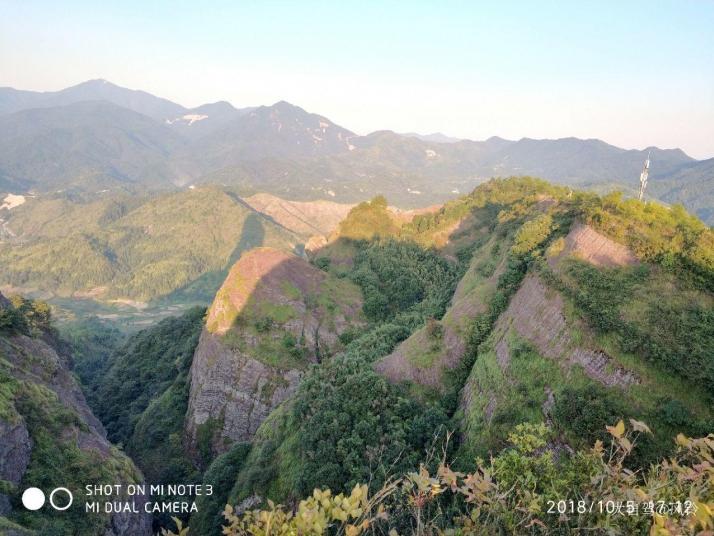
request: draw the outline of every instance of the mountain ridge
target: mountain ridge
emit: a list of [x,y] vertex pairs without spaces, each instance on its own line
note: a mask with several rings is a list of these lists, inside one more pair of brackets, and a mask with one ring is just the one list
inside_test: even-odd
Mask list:
[[103,79],[92,79],[61,90],[42,92],[28,91],[5,87],[0,88],[0,115],[32,108],[59,106],[89,100],[105,100],[156,119],[162,119],[185,110],[183,106],[141,90],[134,90],[121,87]]
[[[695,160],[679,149],[623,149],[597,139],[562,138],[506,140],[495,136],[483,141],[414,137],[383,130],[360,136],[326,118],[281,100],[271,105],[239,109],[224,100],[190,109],[137,90],[130,90],[96,79],[58,92],[36,93],[4,88],[0,90],[0,159],[0,187],[13,193],[66,189],[94,193],[108,188],[138,191],[183,187],[190,184],[211,182],[234,186],[243,195],[265,192],[297,201],[319,198],[354,204],[382,192],[397,205],[410,208],[442,202],[494,176],[528,175],[541,176],[558,183],[604,191],[615,187],[635,194],[644,159],[651,158],[649,194],[670,203],[683,202],[712,224],[714,220],[714,173],[706,162]],[[149,121],[156,138],[145,146],[132,139],[135,125]],[[96,129],[111,116],[122,128],[97,133]],[[87,97],[111,102],[120,109],[87,104]],[[695,184],[693,193],[685,184]],[[140,113],[144,119],[129,115]]]

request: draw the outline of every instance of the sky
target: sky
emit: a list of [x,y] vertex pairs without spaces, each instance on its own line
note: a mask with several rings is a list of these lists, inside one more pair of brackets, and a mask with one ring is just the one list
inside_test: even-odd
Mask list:
[[482,139],[495,135],[511,139],[568,137],[597,138],[625,148],[679,147],[695,158],[714,158],[714,0],[666,1],[490,2],[441,0],[429,2],[254,1],[200,2],[129,0],[123,2],[0,0],[0,86],[44,91],[61,89],[89,79],[102,78],[122,86],[141,89],[190,107],[223,99],[240,108],[286,100],[361,134],[383,129],[426,133],[440,131],[455,137]]

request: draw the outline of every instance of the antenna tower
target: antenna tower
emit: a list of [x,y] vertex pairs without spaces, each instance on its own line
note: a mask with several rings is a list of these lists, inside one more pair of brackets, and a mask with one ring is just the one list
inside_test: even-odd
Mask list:
[[648,152],[648,155],[643,167],[640,177],[640,187],[638,199],[641,201],[643,200],[645,191],[647,185],[650,163],[650,152]]

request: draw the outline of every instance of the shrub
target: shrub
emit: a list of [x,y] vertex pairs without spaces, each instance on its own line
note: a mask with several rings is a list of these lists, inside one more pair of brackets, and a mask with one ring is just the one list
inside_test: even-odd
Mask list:
[[[350,494],[333,495],[329,489],[316,490],[292,510],[268,501],[266,509],[239,513],[229,504],[224,511],[226,522],[222,533],[227,536],[269,534],[277,536],[300,534],[395,534],[395,523],[401,522],[401,533],[426,534],[539,534],[595,532],[618,534],[655,534],[659,536],[706,534],[714,527],[714,471],[710,462],[714,456],[714,434],[697,440],[677,435],[677,452],[672,459],[662,460],[643,473],[634,473],[626,468],[625,462],[638,438],[651,433],[644,423],[632,420],[629,432],[622,420],[606,429],[613,442],[607,451],[599,440],[591,449],[557,455],[546,447],[550,431],[542,425],[519,425],[508,438],[512,446],[487,463],[480,461],[476,472],[465,474],[454,471],[443,460],[434,472],[424,466],[386,484],[371,495],[366,485],[355,485]],[[636,505],[638,511],[631,515],[610,513],[610,505],[624,508]],[[649,504],[653,510],[650,515],[645,510]],[[668,506],[678,504],[679,512]]]

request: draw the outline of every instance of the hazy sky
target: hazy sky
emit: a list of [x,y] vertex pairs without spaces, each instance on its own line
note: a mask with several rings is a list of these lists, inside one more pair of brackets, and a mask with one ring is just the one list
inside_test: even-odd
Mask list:
[[113,6],[94,1],[35,2],[0,0],[0,86],[52,91],[93,78],[103,78],[123,86],[142,89],[189,106],[224,99],[239,107],[271,103],[284,99],[325,116],[361,134],[378,129],[427,132],[441,131],[454,136],[482,139],[495,135],[510,138],[596,137],[626,148],[680,147],[697,158],[714,157],[714,0],[553,2],[458,2],[445,0],[397,2],[264,2],[183,2],[122,1]]

